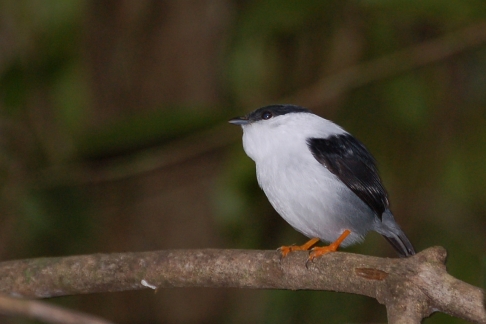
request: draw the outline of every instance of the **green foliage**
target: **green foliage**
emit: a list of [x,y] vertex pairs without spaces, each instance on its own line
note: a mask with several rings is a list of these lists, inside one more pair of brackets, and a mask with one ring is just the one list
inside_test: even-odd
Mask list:
[[78,153],[80,157],[88,158],[107,157],[114,155],[123,154],[128,151],[133,151],[154,145],[167,143],[168,141],[186,136],[192,133],[196,133],[209,128],[226,119],[220,112],[215,112],[201,107],[188,109],[185,107],[173,106],[151,112],[120,116],[118,119],[106,124],[99,128],[90,130],[81,135],[77,143]]

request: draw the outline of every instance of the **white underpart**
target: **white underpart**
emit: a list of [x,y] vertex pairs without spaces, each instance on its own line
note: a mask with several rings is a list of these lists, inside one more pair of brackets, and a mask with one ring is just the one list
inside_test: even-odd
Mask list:
[[258,183],[264,191],[275,210],[294,228],[309,237],[317,237],[324,241],[329,242],[335,241],[344,230],[349,229],[352,233],[341,245],[346,246],[362,240],[364,235],[370,230],[374,228],[378,219],[367,205],[360,199],[336,176],[315,159],[308,147],[306,140],[310,138],[326,138],[333,135],[346,133],[341,127],[329,121],[311,113],[291,113],[252,123],[243,126],[243,146],[247,155],[255,161]]

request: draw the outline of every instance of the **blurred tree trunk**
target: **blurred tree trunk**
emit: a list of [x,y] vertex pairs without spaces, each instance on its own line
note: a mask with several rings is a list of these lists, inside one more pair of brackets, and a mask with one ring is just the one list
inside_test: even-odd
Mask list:
[[227,1],[144,1],[106,1],[91,1],[86,22],[86,42],[87,56],[92,72],[93,102],[96,109],[93,113],[93,124],[103,123],[122,113],[151,109],[155,109],[172,104],[180,105],[185,104],[215,104],[219,102],[219,80],[218,75],[225,30],[229,22],[230,7]]
[[[157,109],[188,109],[192,105],[208,107],[220,104],[219,60],[226,30],[231,18],[231,7],[228,1],[199,0],[189,1],[107,1],[91,1],[87,11],[85,45],[86,60],[90,71],[93,108],[91,121],[92,127],[102,127],[122,115],[138,114]],[[92,194],[97,201],[99,235],[96,239],[99,252],[155,250],[165,248],[214,247],[223,245],[213,224],[211,208],[209,204],[212,180],[217,173],[220,154],[214,153],[171,167],[128,179],[97,185]],[[155,298],[152,293],[140,292],[92,296],[86,305],[97,305],[96,314],[118,314],[114,321],[125,322],[144,321],[198,323],[207,322],[215,318],[224,306],[225,290],[186,289],[160,290]]]

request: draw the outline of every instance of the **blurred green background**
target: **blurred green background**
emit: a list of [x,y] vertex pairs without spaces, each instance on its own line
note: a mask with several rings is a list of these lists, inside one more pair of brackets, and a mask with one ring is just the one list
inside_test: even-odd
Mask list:
[[[449,250],[448,269],[451,274],[476,286],[486,286],[486,3],[482,0],[241,1],[219,0],[168,1],[46,0],[1,0],[0,13],[0,258],[5,260],[46,256],[185,248],[274,249],[282,245],[306,241],[275,213],[256,183],[254,164],[243,152],[240,129],[225,123],[228,119],[271,103],[291,103],[307,106],[320,115],[337,122],[364,142],[376,157],[397,219],[418,251],[438,244]],[[124,323],[349,323],[386,322],[385,307],[366,297],[326,292],[257,291],[232,289],[169,289],[66,297],[49,301]],[[345,251],[380,256],[397,257],[386,241],[372,232],[363,243]],[[444,314],[435,314],[424,323],[463,323]],[[27,320],[0,317],[2,323],[33,323]]]

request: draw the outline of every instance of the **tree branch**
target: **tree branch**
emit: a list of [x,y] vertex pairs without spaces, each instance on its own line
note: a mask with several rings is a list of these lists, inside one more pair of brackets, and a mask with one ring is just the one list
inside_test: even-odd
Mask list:
[[47,304],[43,302],[33,300],[29,300],[5,296],[0,294],[0,312],[1,314],[26,317],[43,321],[47,323],[60,324],[108,324],[112,323],[94,316],[66,309],[56,306]]
[[306,269],[307,252],[295,252],[280,261],[279,253],[272,251],[240,250],[172,250],[152,252],[105,254],[10,261],[0,263],[0,291],[17,296],[43,298],[66,295],[134,290],[150,287],[162,288],[173,287],[227,287],[265,289],[288,289],[327,290],[364,295],[374,298],[387,307],[389,323],[417,323],[437,310],[476,323],[486,323],[486,315],[483,290],[454,278],[447,273],[445,267],[446,251],[440,247],[433,247],[407,259],[391,259],[337,252],[319,258]]
[[423,42],[375,59],[345,68],[334,74],[325,77],[308,88],[302,89],[288,98],[284,98],[283,102],[297,102],[301,105],[311,108],[320,107],[330,102],[347,91],[361,87],[367,84],[388,78],[431,64],[447,59],[464,51],[478,47],[486,42],[486,20],[474,24],[428,41]]

